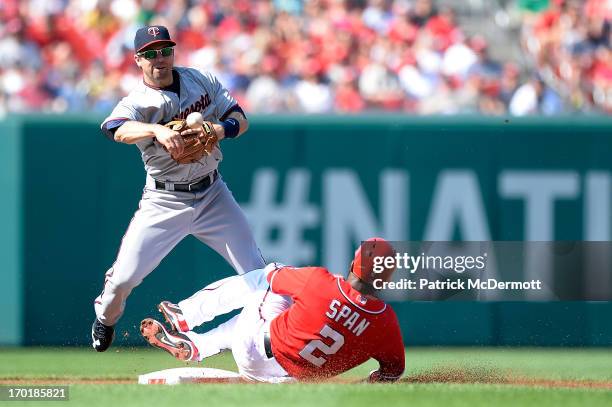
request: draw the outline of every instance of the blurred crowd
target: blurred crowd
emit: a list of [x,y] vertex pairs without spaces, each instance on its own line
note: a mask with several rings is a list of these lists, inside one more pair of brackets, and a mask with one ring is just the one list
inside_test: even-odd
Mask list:
[[483,35],[466,36],[458,24],[453,10],[429,0],[31,0],[1,0],[0,5],[0,111],[92,112],[105,113],[142,78],[133,61],[133,39],[136,29],[147,24],[167,25],[177,43],[175,63],[214,72],[248,112],[273,113],[308,113],[380,111],[405,112],[411,114],[554,114],[595,105],[607,109],[611,98],[610,13],[609,0],[555,1],[545,11],[525,17],[526,47],[537,62],[537,69],[526,73],[515,61],[497,61],[490,56],[490,45]]
[[[544,80],[556,89],[574,110],[603,110],[612,114],[612,57],[611,42],[612,0],[554,0],[543,12],[526,16],[523,26],[524,47],[532,57],[537,71]],[[542,93],[538,82],[528,86],[528,91],[535,95]]]

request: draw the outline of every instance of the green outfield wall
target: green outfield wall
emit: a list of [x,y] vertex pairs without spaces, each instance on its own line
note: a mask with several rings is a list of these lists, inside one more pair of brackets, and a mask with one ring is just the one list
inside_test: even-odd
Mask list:
[[0,207],[3,221],[0,230],[0,306],[3,311],[0,320],[0,344],[19,344],[23,342],[24,326],[24,289],[23,282],[24,270],[23,217],[25,213],[23,209],[21,177],[23,166],[23,151],[22,142],[23,138],[19,122],[0,122],[0,134],[2,134],[2,147],[0,147],[0,162],[2,166],[0,173],[0,189],[2,196]]
[[[612,158],[612,119],[594,117],[508,120],[501,118],[411,118],[399,116],[343,117],[252,117],[250,131],[239,140],[223,141],[222,175],[247,215],[265,258],[292,264],[324,264],[335,272],[344,272],[360,239],[377,234],[392,240],[611,240]],[[141,196],[145,176],[138,148],[108,141],[98,129],[100,117],[23,117],[0,123],[4,141],[0,149],[3,226],[0,232],[0,248],[3,261],[0,277],[0,303],[4,311],[0,317],[0,344],[26,344],[87,345],[95,298],[102,287],[104,273],[114,261],[120,241]],[[523,345],[570,346],[612,345],[612,302],[404,302],[399,298],[392,304],[397,309],[407,345]],[[164,299],[178,301],[216,279],[233,273],[220,257],[192,237],[182,242],[130,296],[125,316],[118,325],[118,344],[142,344],[137,329],[140,319],[155,313],[155,304]],[[610,289],[612,269],[599,278],[577,269],[586,285]]]

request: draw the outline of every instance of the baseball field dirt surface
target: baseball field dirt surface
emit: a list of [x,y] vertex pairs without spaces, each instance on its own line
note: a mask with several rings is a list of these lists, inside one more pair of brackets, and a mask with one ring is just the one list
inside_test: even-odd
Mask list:
[[[104,406],[237,406],[316,406],[339,405],[355,407],[364,406],[470,406],[612,406],[612,353],[609,349],[475,348],[407,348],[407,369],[403,378],[395,384],[364,384],[360,382],[377,364],[370,362],[327,382],[276,385],[260,384],[186,384],[174,386],[136,384],[138,375],[154,371],[186,365],[157,350],[142,348],[114,348],[101,355],[88,348],[0,348],[0,385],[18,385],[22,386],[44,384],[69,385],[69,405],[93,407]],[[222,354],[207,360],[205,365],[190,364],[194,367],[209,367],[236,371],[230,354]],[[45,401],[35,402],[18,402],[19,405],[47,405]]]

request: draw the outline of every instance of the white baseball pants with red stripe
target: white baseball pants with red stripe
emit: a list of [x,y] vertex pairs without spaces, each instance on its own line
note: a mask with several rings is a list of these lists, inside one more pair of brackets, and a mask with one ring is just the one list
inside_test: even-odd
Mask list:
[[270,322],[291,305],[291,299],[271,292],[266,278],[268,273],[282,266],[274,262],[264,268],[251,271],[242,275],[227,278],[212,284],[197,292],[189,298],[178,303],[189,329],[192,330],[197,326],[212,320],[217,316],[242,308],[240,313],[218,327],[203,334],[190,331],[185,333],[197,347],[201,360],[230,348],[241,375],[249,380],[268,382],[282,382],[295,380],[278,364],[275,358],[268,358],[264,346],[264,335],[269,332]]

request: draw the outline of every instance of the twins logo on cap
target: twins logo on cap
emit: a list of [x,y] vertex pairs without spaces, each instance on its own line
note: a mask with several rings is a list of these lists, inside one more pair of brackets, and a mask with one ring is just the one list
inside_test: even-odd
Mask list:
[[158,43],[162,43],[166,46],[174,46],[176,44],[171,38],[167,28],[163,26],[160,25],[156,26],[146,26],[138,29],[135,35],[134,42],[134,50],[138,52],[145,48]]

